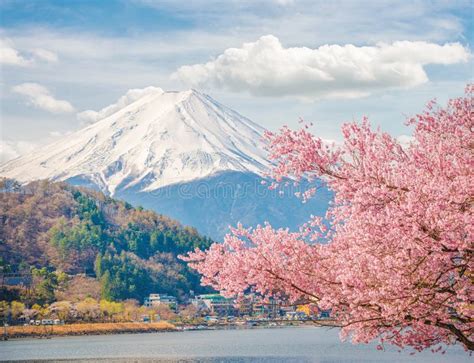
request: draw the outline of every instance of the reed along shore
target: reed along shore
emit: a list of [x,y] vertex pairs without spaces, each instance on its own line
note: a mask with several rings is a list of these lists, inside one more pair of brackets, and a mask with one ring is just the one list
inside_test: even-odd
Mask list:
[[[144,323],[134,322],[123,322],[119,323],[85,323],[57,325],[23,326],[10,326],[6,328],[7,338],[45,337],[54,336],[85,335],[112,334],[127,333],[140,333],[151,332],[172,331],[177,328],[172,324],[167,322]],[[4,339],[5,336],[2,328],[0,337]]]

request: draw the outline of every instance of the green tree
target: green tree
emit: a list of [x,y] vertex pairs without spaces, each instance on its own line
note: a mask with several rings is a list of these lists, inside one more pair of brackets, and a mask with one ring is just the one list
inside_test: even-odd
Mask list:
[[42,304],[47,303],[53,302],[55,299],[55,290],[58,286],[58,278],[57,274],[53,272],[49,272],[47,268],[45,267],[40,269],[34,268],[32,269],[33,283],[34,297],[38,303]]

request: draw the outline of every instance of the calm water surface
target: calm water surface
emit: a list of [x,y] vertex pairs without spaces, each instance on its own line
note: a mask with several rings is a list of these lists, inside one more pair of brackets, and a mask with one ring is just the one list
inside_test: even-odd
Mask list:
[[52,361],[77,360],[90,362],[106,360],[110,362],[221,362],[225,363],[236,362],[309,362],[322,363],[383,362],[444,362],[448,363],[463,362],[473,362],[474,360],[459,347],[450,347],[445,355],[435,355],[430,352],[419,353],[413,356],[407,352],[399,353],[394,349],[389,348],[386,352],[377,351],[373,345],[355,345],[339,342],[338,330],[323,328],[275,328],[273,329],[252,329],[179,332],[70,337],[46,339],[23,339],[0,342],[0,360],[43,360]]

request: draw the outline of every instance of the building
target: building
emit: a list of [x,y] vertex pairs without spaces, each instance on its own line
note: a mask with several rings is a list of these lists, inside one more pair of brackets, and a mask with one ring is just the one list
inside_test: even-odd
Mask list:
[[236,305],[237,315],[240,316],[252,316],[254,313],[254,296],[252,295],[247,295],[238,300],[238,301]]
[[172,310],[176,311],[177,307],[177,299],[173,296],[162,294],[150,294],[148,298],[145,298],[144,305],[144,306],[149,307],[155,307],[163,304],[169,306]]
[[253,305],[253,315],[260,317],[269,318],[274,319],[280,316],[280,307],[279,303],[275,300],[273,299],[268,300],[270,301],[256,301]]
[[296,316],[296,306],[292,305],[282,305],[280,306],[279,307],[279,314],[280,316],[285,318],[292,317]]
[[211,314],[220,316],[233,315],[235,314],[236,310],[233,299],[226,298],[218,294],[206,294],[202,295],[198,295],[190,302],[200,310],[205,309],[209,310]]

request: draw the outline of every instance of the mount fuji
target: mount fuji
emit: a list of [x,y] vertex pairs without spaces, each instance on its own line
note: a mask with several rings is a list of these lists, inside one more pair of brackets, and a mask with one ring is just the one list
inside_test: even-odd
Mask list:
[[295,189],[282,195],[262,185],[261,180],[271,167],[262,142],[263,128],[208,96],[195,90],[180,92],[166,92],[158,88],[148,87],[137,99],[106,111],[100,120],[30,154],[20,157],[0,166],[0,175],[23,182],[41,179],[59,180],[100,190],[106,194],[151,209],[179,220],[216,240],[221,240],[228,231],[228,226],[240,222],[250,227],[267,221],[276,226],[287,226],[294,229],[312,214],[323,214],[331,195],[325,189],[318,199],[304,204],[294,196]]

